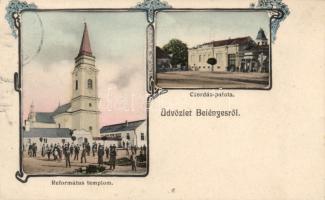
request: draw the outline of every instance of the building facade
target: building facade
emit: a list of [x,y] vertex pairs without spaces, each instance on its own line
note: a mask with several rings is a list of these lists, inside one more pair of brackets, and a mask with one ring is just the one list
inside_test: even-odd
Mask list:
[[121,139],[118,144],[119,147],[125,148],[133,146],[141,147],[142,146],[147,146],[147,125],[146,120],[137,120],[139,121],[134,121],[117,124],[105,126],[100,129],[101,136],[114,137],[116,137]]
[[[268,41],[266,37],[263,29],[259,29],[255,42],[251,37],[245,37],[223,40],[206,43],[188,49],[188,64],[189,70],[194,71],[223,72],[228,71],[232,72],[236,71],[249,72],[269,72],[269,48]],[[210,58],[214,58],[218,61],[215,65],[211,65],[206,62]]]

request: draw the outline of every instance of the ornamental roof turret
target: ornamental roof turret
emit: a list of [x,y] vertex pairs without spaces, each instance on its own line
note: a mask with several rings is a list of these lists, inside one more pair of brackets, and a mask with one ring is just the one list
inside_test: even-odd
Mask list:
[[264,30],[261,28],[260,29],[258,32],[256,39],[259,40],[267,40]]

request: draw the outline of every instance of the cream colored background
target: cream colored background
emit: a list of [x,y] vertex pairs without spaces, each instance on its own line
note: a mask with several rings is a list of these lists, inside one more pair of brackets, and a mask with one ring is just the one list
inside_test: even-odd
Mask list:
[[[315,200],[324,199],[324,160],[325,68],[325,49],[325,0],[284,0],[289,6],[291,14],[281,25],[273,49],[273,87],[271,91],[232,91],[237,98],[189,98],[189,91],[171,91],[155,100],[152,104],[150,114],[150,172],[146,178],[81,178],[85,180],[111,180],[114,186],[50,186],[50,180],[64,180],[64,178],[30,178],[26,185],[17,181],[14,176],[18,168],[18,96],[13,90],[12,84],[0,84],[0,103],[10,104],[6,113],[0,112],[1,143],[0,148],[0,199],[214,199],[259,200],[263,199],[282,200]],[[8,25],[4,18],[7,1],[0,0],[0,50],[1,54],[0,75],[12,79],[14,73],[17,69],[17,40],[10,35]],[[172,108],[238,108],[241,114],[240,118],[226,119],[204,118],[160,118],[161,107]],[[57,0],[53,1],[35,0],[39,8],[133,7],[137,1],[83,0]],[[220,8],[237,7],[247,7],[252,1],[247,0],[199,1],[168,0],[174,8],[189,7],[216,7]],[[69,180],[75,180],[78,178],[65,178]]]

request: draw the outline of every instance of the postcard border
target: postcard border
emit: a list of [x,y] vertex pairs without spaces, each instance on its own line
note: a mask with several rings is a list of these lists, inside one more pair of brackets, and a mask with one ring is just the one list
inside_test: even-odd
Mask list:
[[[147,96],[146,119],[147,127],[147,161],[146,165],[147,169],[145,174],[91,174],[37,174],[28,174],[24,172],[23,165],[23,153],[22,142],[23,138],[22,136],[23,132],[23,128],[22,123],[23,123],[22,112],[22,90],[21,86],[22,82],[22,69],[21,34],[21,28],[20,17],[22,13],[27,12],[59,12],[57,11],[66,12],[120,12],[146,12],[146,9],[136,8],[130,8],[126,9],[119,8],[109,9],[101,8],[97,9],[95,8],[93,9],[26,9],[18,11],[18,13],[13,13],[13,17],[15,22],[15,26],[18,32],[18,72],[14,72],[14,88],[17,93],[18,91],[19,101],[19,170],[16,171],[15,175],[16,179],[22,183],[26,183],[30,177],[144,177],[148,176],[150,168],[150,148],[149,139],[150,135],[149,130],[149,108],[151,99],[154,94],[149,93],[149,96]],[[146,65],[146,67],[146,72],[148,69]]]

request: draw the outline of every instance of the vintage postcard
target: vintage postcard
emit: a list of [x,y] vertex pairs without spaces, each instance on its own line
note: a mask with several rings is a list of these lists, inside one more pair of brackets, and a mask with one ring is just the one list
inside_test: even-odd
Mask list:
[[298,199],[315,200],[324,199],[324,149],[325,83],[324,16],[325,2],[316,0],[305,1],[287,0],[212,0],[194,1],[170,0],[76,1],[4,0],[0,2],[0,49],[2,53],[0,68],[0,127],[2,135],[1,145],[0,199],[140,199],[153,199],[288,200]]

